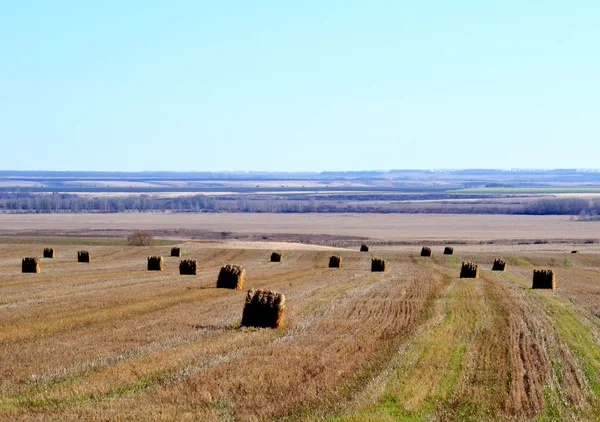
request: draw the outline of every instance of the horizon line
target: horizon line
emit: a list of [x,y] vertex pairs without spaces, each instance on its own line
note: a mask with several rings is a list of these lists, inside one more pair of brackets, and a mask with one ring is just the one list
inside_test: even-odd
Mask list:
[[455,172],[464,172],[473,171],[480,172],[484,171],[495,172],[568,172],[600,172],[600,168],[491,168],[449,168],[429,169],[425,168],[417,169],[383,169],[361,170],[332,170],[310,171],[300,170],[296,171],[240,170],[224,170],[214,171],[192,170],[0,170],[0,176],[18,173],[43,173],[47,174],[58,173],[81,173],[104,174],[145,174],[149,173],[176,174],[284,174],[309,174],[313,175],[337,173],[379,173],[383,174],[401,172],[427,172],[432,173]]

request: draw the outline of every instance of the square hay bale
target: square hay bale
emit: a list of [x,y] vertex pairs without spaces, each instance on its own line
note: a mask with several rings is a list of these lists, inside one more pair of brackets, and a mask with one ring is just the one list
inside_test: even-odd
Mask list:
[[332,255],[329,260],[329,268],[341,268],[342,264],[342,256]]
[[32,257],[27,257],[22,259],[22,273],[39,273],[40,271],[40,261],[38,258]]
[[430,257],[432,253],[430,247],[423,247],[421,251],[421,256],[424,257]]
[[533,274],[533,280],[532,289],[550,289],[554,290],[556,287],[556,279],[555,275],[554,270],[540,270],[534,269]]
[[147,259],[147,267],[148,271],[162,271],[163,269],[163,257],[161,256],[149,256]]
[[280,327],[283,321],[285,301],[285,297],[283,294],[267,290],[249,290],[246,296],[241,325],[249,327],[276,328]]
[[364,244],[362,244],[360,248],[360,252],[368,252],[369,250],[369,249],[368,245]]
[[443,253],[445,255],[453,255],[454,251],[454,249],[455,248],[446,246]]
[[377,258],[373,258],[371,264],[371,271],[374,272],[385,272],[386,268],[386,261],[383,259]]
[[181,248],[179,247],[175,247],[171,248],[171,257],[181,257]]
[[274,252],[271,254],[270,261],[273,262],[281,262],[282,255],[280,254],[282,253]]
[[499,259],[495,259],[492,267],[492,271],[505,271],[506,269],[507,264],[506,261]]
[[180,271],[180,275],[197,275],[197,261],[195,260],[189,259],[185,259],[180,261],[179,270]]
[[217,288],[242,289],[246,274],[246,270],[240,266],[227,264],[221,268],[218,278],[217,283]]
[[460,274],[460,278],[479,278],[479,266],[470,262],[462,262],[462,265]]
[[88,251],[78,251],[78,262],[87,263],[91,262],[90,261],[90,255]]
[[54,250],[55,249],[49,248],[45,248],[43,252],[43,258],[49,258],[53,259],[55,257]]

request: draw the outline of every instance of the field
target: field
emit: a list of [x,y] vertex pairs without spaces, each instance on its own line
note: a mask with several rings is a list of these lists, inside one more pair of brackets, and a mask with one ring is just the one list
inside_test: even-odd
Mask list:
[[[272,420],[379,421],[412,420],[596,420],[600,410],[600,256],[596,244],[579,243],[566,218],[562,230],[548,226],[558,239],[574,238],[573,244],[547,243],[520,246],[513,242],[478,245],[488,239],[487,227],[475,225],[470,234],[473,243],[455,246],[455,255],[442,256],[443,246],[433,246],[433,258],[421,258],[419,245],[372,245],[369,253],[358,253],[358,243],[350,247],[256,241],[195,241],[164,237],[159,245],[148,247],[126,246],[121,239],[69,237],[5,237],[0,245],[0,420]],[[286,294],[286,312],[283,327],[274,330],[240,327],[245,291],[251,288],[269,288]],[[243,291],[215,288],[219,268],[226,263],[243,265],[248,272]],[[556,291],[531,290],[533,268],[555,269],[558,287]],[[40,256],[44,246],[54,246],[56,259],[42,259],[40,274],[21,274],[21,257]],[[179,276],[179,258],[168,257],[171,245],[181,246],[184,257],[199,260],[198,276]],[[480,279],[459,279],[460,263],[467,260],[480,264]],[[161,272],[146,272],[146,256],[164,255],[166,268]],[[370,258],[385,257],[388,269],[383,273],[370,273]],[[362,220],[367,237],[373,237],[378,215]],[[342,269],[327,269],[328,257],[334,253],[343,256]],[[507,272],[490,272],[494,257],[508,261]],[[76,263],[77,250],[88,249],[93,257],[90,264]],[[283,252],[282,263],[269,263],[272,249]],[[279,224],[271,219],[252,228],[256,231]],[[336,233],[347,237],[355,232],[350,225]],[[460,218],[449,238],[460,237]],[[50,229],[33,219],[27,221],[40,230]],[[55,231],[63,230],[59,223],[51,221]],[[435,229],[429,228],[429,237],[436,238]],[[438,220],[433,228],[449,222]],[[412,241],[425,232],[413,233]],[[518,229],[502,234],[508,238]],[[549,222],[541,220],[535,230]]]
[[600,227],[600,223],[596,221],[576,221],[567,216],[474,215],[400,214],[332,214],[204,213],[118,213],[114,214],[0,214],[0,236],[32,234],[59,235],[114,236],[119,233],[124,237],[133,230],[147,230],[170,237],[182,238],[205,237],[211,233],[221,236],[225,231],[226,237],[283,239],[287,240],[310,239],[325,235],[338,240],[348,239],[367,239],[379,242],[416,242],[420,240],[475,243],[484,242],[509,243],[513,241],[530,241],[543,240],[552,242],[572,240],[579,243],[592,239]]
[[0,171],[0,213],[102,213],[141,212],[270,213],[325,213],[400,214],[404,213],[542,215],[597,216],[600,212],[600,172],[570,169],[540,170],[472,170],[394,170],[386,171],[299,173],[227,172],[222,173],[172,172],[72,172]]

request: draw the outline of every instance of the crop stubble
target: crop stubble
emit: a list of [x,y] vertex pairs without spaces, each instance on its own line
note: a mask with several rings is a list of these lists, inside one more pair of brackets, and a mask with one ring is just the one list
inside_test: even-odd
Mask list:
[[[162,419],[229,418],[245,420],[274,418],[308,419],[320,416],[364,421],[372,417],[415,416],[455,419],[470,417],[522,418],[539,415],[569,419],[591,415],[599,408],[594,370],[600,368],[600,358],[568,330],[583,329],[590,340],[599,336],[596,255],[580,255],[566,268],[561,255],[529,255],[504,274],[492,274],[488,267],[495,255],[470,253],[451,260],[441,255],[425,261],[413,253],[383,253],[390,271],[377,275],[369,271],[370,258],[358,252],[341,252],[345,264],[342,270],[327,269],[328,251],[291,251],[280,265],[270,266],[266,250],[205,249],[191,242],[183,248],[200,263],[198,277],[178,277],[178,258],[165,257],[165,270],[160,275],[145,272],[145,256],[164,253],[165,248],[89,247],[96,258],[89,266],[78,266],[74,254],[79,246],[61,248],[55,260],[45,263],[43,274],[20,274],[19,256],[37,251],[38,245],[18,246],[18,256],[10,245],[0,245],[0,295],[1,414],[8,418],[54,417],[63,419],[152,418]],[[287,297],[285,325],[276,331],[238,328],[245,292],[223,291],[214,288],[219,266],[233,260],[248,269],[247,288],[268,288],[283,292]],[[558,290],[554,293],[529,290],[532,265],[556,267]],[[457,262],[462,258],[485,264],[481,279],[458,279]],[[360,400],[367,387],[378,391]]]

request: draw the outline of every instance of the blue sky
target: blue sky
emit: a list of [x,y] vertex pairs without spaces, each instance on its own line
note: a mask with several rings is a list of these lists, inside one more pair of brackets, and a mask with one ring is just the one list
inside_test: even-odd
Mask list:
[[98,1],[94,2],[21,0],[0,4],[0,169],[65,170],[147,170],[206,171],[233,170],[289,171],[354,170],[409,168],[600,168],[600,2],[594,1],[336,1]]

